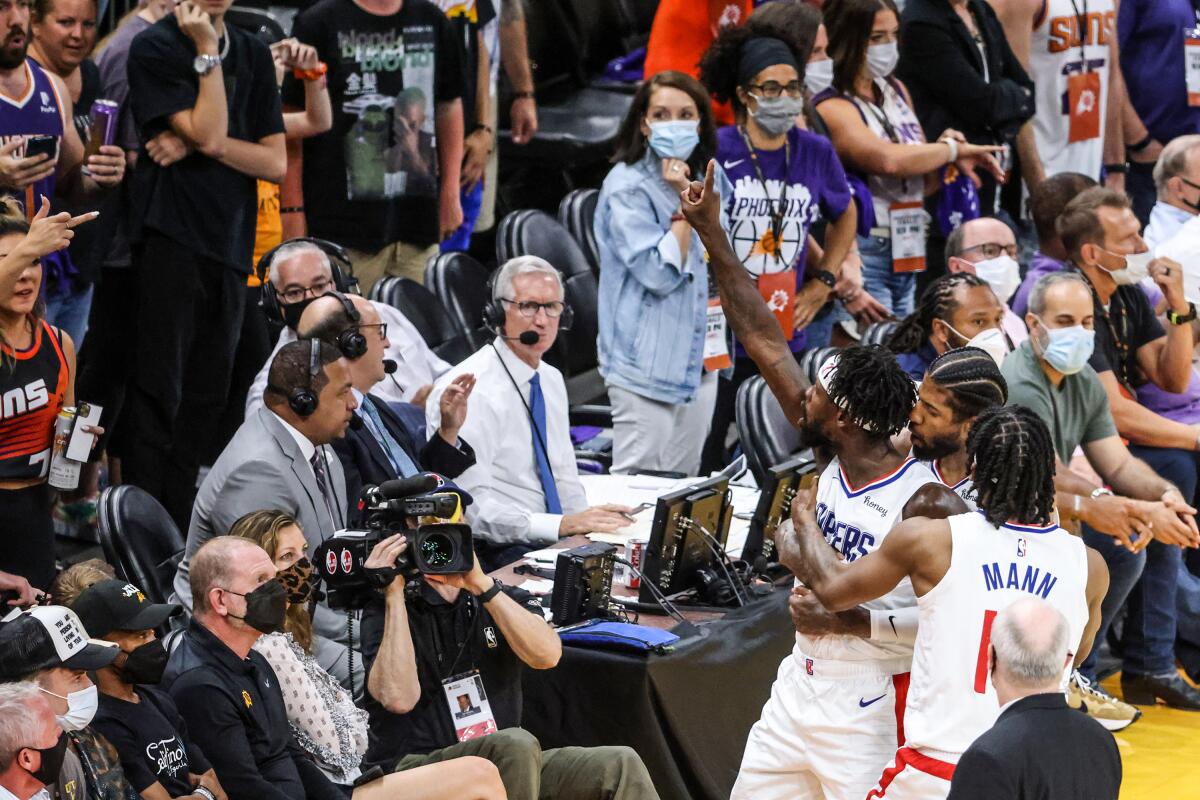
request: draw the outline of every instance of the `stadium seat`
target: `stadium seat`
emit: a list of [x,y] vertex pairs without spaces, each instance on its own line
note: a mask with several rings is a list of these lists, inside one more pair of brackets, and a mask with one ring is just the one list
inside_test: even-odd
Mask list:
[[99,498],[97,528],[106,559],[121,575],[141,588],[153,602],[166,603],[172,592],[172,582],[187,543],[166,511],[150,494],[135,486],[123,485],[105,489]]
[[811,384],[816,382],[816,378],[817,370],[828,358],[841,349],[836,347],[823,347],[805,351],[800,358],[799,363],[803,373],[809,383]]
[[472,352],[491,340],[492,335],[483,325],[483,308],[489,300],[487,283],[489,275],[485,267],[466,253],[453,252],[440,254],[428,263],[425,274],[425,286],[441,301],[458,336],[462,337]]
[[566,195],[561,202],[558,209],[558,220],[571,234],[583,252],[599,280],[600,259],[593,226],[599,191],[595,189],[577,189]]
[[735,418],[739,439],[750,469],[755,478],[761,486],[767,469],[786,460],[801,447],[799,433],[793,423],[788,420],[781,407],[762,376],[756,375],[742,383],[737,392],[735,403]]
[[886,344],[888,340],[899,324],[897,320],[885,320],[880,322],[870,324],[864,331],[861,336],[861,345],[880,344]]
[[475,351],[468,336],[458,330],[441,300],[428,289],[415,281],[407,278],[386,277],[375,283],[370,293],[370,300],[384,303],[400,311],[418,330],[428,346],[440,357],[450,363],[457,363]]

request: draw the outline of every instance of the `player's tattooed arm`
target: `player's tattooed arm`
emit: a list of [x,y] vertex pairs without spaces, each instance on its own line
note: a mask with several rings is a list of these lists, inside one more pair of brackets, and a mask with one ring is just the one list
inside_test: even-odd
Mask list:
[[967,513],[969,509],[963,500],[949,488],[936,484],[927,484],[916,491],[905,505],[902,514],[902,519],[908,519],[916,517],[923,517],[933,519],[943,519],[958,514]]
[[860,607],[837,613],[828,611],[808,588],[801,586],[793,588],[789,601],[789,611],[795,630],[799,633],[812,637],[847,635],[866,639],[871,637],[871,619],[868,611]]

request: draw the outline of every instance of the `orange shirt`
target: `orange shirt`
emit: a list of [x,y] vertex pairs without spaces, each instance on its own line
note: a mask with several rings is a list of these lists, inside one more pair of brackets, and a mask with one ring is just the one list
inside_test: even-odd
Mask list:
[[271,249],[279,245],[283,240],[280,195],[280,185],[259,179],[257,183],[258,206],[255,241],[251,266],[252,270],[247,280],[247,285],[253,287],[261,285],[253,270],[262,256]]

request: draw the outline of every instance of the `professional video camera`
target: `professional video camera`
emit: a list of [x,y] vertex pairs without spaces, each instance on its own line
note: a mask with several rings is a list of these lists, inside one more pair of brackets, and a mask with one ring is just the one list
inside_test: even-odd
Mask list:
[[[319,577],[326,583],[328,605],[333,608],[362,608],[377,590],[386,587],[398,573],[409,580],[421,574],[453,574],[468,572],[474,565],[472,532],[468,525],[451,522],[426,522],[431,519],[454,519],[461,511],[462,490],[436,491],[445,486],[446,480],[432,473],[423,473],[414,477],[384,483],[364,489],[360,507],[364,511],[365,529],[339,531],[315,549],[313,560]],[[377,543],[397,533],[405,534],[409,546],[391,569],[368,569],[364,565]]]

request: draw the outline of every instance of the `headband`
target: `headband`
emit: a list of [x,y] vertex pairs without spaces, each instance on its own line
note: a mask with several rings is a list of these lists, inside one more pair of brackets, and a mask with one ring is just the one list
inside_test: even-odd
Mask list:
[[740,85],[747,85],[752,78],[766,68],[777,65],[790,65],[799,73],[801,71],[791,50],[783,41],[775,38],[758,37],[747,40],[740,48],[737,79]]
[[838,398],[833,395],[831,387],[840,359],[840,353],[835,353],[826,360],[817,371],[817,378],[819,383],[837,407],[849,415],[854,422],[869,433],[877,434],[882,433],[875,426],[864,420],[857,419],[855,414],[849,407],[844,397]]

